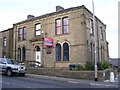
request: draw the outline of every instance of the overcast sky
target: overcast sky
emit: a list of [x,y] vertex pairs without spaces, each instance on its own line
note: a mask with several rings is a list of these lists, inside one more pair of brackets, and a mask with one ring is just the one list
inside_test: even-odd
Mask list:
[[[68,8],[78,6],[85,5],[91,12],[92,10],[92,0],[0,0],[0,31],[5,30],[12,27],[13,24],[24,20],[27,18],[27,15],[31,14],[35,16],[39,16],[47,13],[54,12],[55,10],[55,6],[59,5],[65,8]],[[110,58],[117,58],[118,56],[118,4],[119,0],[94,0],[95,10],[95,14],[101,21],[107,25],[106,31],[107,35],[107,40],[109,43],[109,50]]]

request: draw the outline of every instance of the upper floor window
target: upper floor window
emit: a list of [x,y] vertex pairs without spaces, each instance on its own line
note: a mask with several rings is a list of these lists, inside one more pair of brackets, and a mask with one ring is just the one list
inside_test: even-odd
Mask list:
[[100,29],[100,37],[103,41],[103,30],[101,26]]
[[40,36],[41,34],[41,24],[39,23],[40,24],[36,24],[35,27],[35,36]]
[[58,35],[60,34],[61,30],[61,19],[56,19],[55,24],[55,34]]
[[68,17],[64,17],[62,20],[62,30],[63,28],[62,32],[63,34],[67,34],[68,32]]
[[93,34],[93,21],[94,20],[90,19],[90,34]]
[[26,27],[23,27],[23,40],[26,40]]
[[18,31],[18,41],[22,40],[22,28],[19,28]]
[[3,46],[6,47],[6,37],[4,37],[3,42]]

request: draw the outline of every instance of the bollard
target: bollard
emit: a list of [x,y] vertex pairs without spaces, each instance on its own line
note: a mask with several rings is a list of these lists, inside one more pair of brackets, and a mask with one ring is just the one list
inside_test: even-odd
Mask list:
[[110,82],[115,82],[114,77],[114,72],[110,72]]

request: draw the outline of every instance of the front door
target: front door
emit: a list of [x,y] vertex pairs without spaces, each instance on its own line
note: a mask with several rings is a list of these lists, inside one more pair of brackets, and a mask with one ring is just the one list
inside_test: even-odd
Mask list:
[[39,46],[36,46],[36,57],[35,55],[36,59],[36,64],[37,66],[41,66],[41,51]]
[[41,63],[41,52],[36,52],[36,61]]

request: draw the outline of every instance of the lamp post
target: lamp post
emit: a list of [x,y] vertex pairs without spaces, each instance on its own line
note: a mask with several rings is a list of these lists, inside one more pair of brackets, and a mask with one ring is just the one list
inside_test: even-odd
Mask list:
[[93,12],[93,22],[94,34],[94,41],[95,47],[94,45],[95,51],[94,50],[95,55],[94,68],[94,80],[97,81],[98,79],[98,78],[97,75],[98,77],[97,73],[98,69],[97,68],[97,57],[96,52],[97,54],[97,47],[96,49],[97,45],[96,46],[97,42],[97,38],[96,34],[97,36],[96,32],[95,21],[94,8],[94,0],[92,0],[92,4]]

